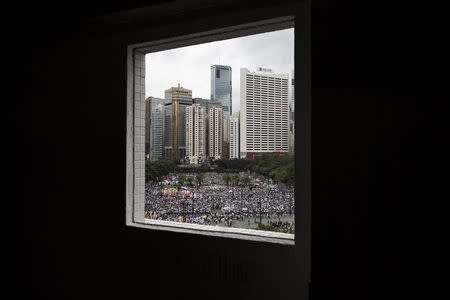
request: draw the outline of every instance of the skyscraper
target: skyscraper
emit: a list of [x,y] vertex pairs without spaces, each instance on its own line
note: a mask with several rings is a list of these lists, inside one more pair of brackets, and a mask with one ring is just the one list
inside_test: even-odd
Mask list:
[[220,101],[213,100],[201,98],[193,98],[192,100],[194,104],[199,104],[204,107],[205,107],[206,111],[206,113],[208,113],[211,107],[216,106],[222,107],[222,105]]
[[203,161],[206,157],[206,129],[207,125],[206,120],[206,108],[198,104],[194,104],[191,106],[186,107],[186,156],[188,157],[190,164],[197,164]]
[[230,66],[216,65],[212,65],[211,68],[211,100],[215,100],[221,103],[223,108],[224,116],[231,116],[232,112],[232,69]]
[[230,118],[230,159],[238,159],[239,157],[239,112],[237,112],[231,117]]
[[289,154],[292,158],[293,157],[295,152],[295,116],[294,112],[295,102],[295,96],[294,75],[294,70],[292,70],[291,87],[291,97],[289,109]]
[[287,154],[289,149],[289,136],[288,85],[289,74],[275,74],[269,69],[258,68],[258,72],[251,72],[245,68],[241,68],[240,73],[240,156],[253,159],[255,155],[265,153],[283,153]]
[[149,132],[149,156],[150,160],[158,160],[162,158],[163,152],[163,146],[164,124],[164,105],[165,99],[150,97],[151,106],[150,115],[150,127],[146,129],[146,136],[147,134],[147,129]]
[[223,135],[223,111],[221,107],[212,107],[209,112],[209,157],[216,159],[222,159]]
[[145,157],[148,157],[150,149],[150,134],[151,108],[151,98],[153,97],[147,97],[149,98],[145,99],[145,133]]
[[186,154],[186,135],[185,131],[186,119],[186,108],[192,104],[192,91],[181,87],[178,83],[178,87],[172,87],[165,91],[165,112],[164,135],[164,158],[178,161],[185,158]]
[[229,117],[225,115],[223,117],[223,129],[222,148],[222,158],[225,159],[229,159],[230,151],[230,117]]
[[204,107],[205,107],[206,117],[206,122],[207,126],[205,126],[206,128],[206,148],[208,152],[209,150],[209,112],[212,107],[222,107],[221,102],[219,101],[201,98],[194,98],[192,99],[194,104],[199,104]]

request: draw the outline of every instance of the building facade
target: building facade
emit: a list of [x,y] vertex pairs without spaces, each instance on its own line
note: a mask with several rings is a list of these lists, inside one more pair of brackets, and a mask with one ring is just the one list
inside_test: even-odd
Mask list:
[[217,106],[222,107],[222,105],[220,101],[213,100],[201,98],[193,98],[192,100],[193,104],[199,104],[204,107],[205,107],[207,114],[209,111],[211,107]]
[[291,86],[291,97],[289,109],[289,155],[294,158],[295,150],[295,116],[294,112],[295,102],[295,96],[294,75],[294,70],[292,70],[292,77],[290,82]]
[[212,107],[209,112],[209,157],[213,159],[222,159],[223,141],[223,111],[221,107]]
[[223,117],[223,129],[222,148],[222,158],[225,159],[229,159],[230,155],[230,117],[229,117],[225,115]]
[[198,164],[204,162],[206,158],[206,129],[207,125],[206,120],[206,108],[198,104],[194,104],[186,108],[186,155],[188,159],[190,164]]
[[186,157],[186,132],[185,128],[186,122],[186,107],[191,106],[192,104],[192,91],[181,87],[178,83],[178,87],[172,87],[165,91],[165,109],[164,132],[164,145],[163,154],[164,158],[179,161]]
[[222,107],[222,105],[220,101],[210,100],[211,99],[198,98],[194,98],[192,99],[194,104],[199,104],[205,108],[206,112],[206,124],[208,124],[208,126],[206,126],[206,148],[208,152],[209,150],[209,112],[212,107]]
[[294,111],[295,105],[295,82],[294,78],[295,74],[293,69],[292,72],[292,76],[290,82],[291,87],[291,91],[290,106],[292,111]]
[[211,68],[211,100],[219,101],[222,104],[224,116],[231,116],[232,112],[232,69],[230,66],[216,65],[212,65]]
[[[149,97],[151,98],[150,120],[149,135],[149,160],[157,160],[162,159],[163,155],[163,148],[164,126],[164,106],[165,100],[160,98]],[[147,126],[146,128],[146,135],[147,133]]]
[[145,157],[147,158],[149,157],[150,147],[150,123],[151,117],[150,119],[151,113],[151,98],[153,97],[147,97],[149,98],[145,99],[145,120],[144,124],[145,128]]
[[237,159],[241,156],[238,155],[240,154],[239,147],[239,113],[235,113],[231,118],[230,116],[230,159]]
[[273,153],[288,154],[289,148],[289,109],[288,86],[289,74],[275,74],[269,69],[258,68],[258,72],[251,72],[245,68],[241,68],[240,75],[240,157],[253,159],[255,155],[266,153]]

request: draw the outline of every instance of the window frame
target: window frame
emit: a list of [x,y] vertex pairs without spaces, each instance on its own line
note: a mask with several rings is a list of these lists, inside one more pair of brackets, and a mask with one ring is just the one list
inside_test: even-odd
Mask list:
[[[127,130],[126,137],[127,141],[126,192],[126,225],[148,229],[169,231],[257,241],[294,245],[299,235],[297,229],[295,234],[288,234],[276,232],[228,227],[223,227],[147,219],[144,215],[145,199],[145,157],[142,145],[145,128],[145,123],[142,118],[145,112],[145,65],[145,55],[148,53],[216,41],[291,28],[298,29],[294,22],[294,16],[284,16],[260,21],[170,38],[129,45],[127,49]],[[297,191],[298,185],[296,179],[295,205],[297,213],[297,206],[305,209],[309,208],[310,198],[300,200]],[[305,187],[310,185],[310,170],[308,169],[302,179]],[[304,120],[308,125],[304,132],[309,137],[309,115],[310,111],[305,111],[301,116],[307,115],[308,119]],[[309,151],[305,152],[302,165],[309,165]],[[309,139],[306,139],[305,146],[296,145],[295,147],[309,149]],[[301,243],[310,237],[306,236],[300,239]],[[297,60],[302,58],[295,58],[295,64],[297,67]],[[306,42],[306,38],[301,38],[302,42]],[[304,64],[306,70],[308,64]],[[296,213],[296,225],[298,217]],[[296,95],[298,90],[296,86]],[[309,106],[309,97],[307,101]]]

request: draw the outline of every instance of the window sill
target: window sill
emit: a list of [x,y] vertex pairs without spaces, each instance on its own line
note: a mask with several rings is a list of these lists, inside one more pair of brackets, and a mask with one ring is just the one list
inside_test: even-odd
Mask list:
[[269,242],[273,243],[291,245],[295,245],[294,234],[283,233],[259,230],[227,227],[206,225],[168,221],[148,219],[144,219],[143,222],[133,222],[127,225],[141,228],[161,230],[185,233],[188,233],[229,238],[241,239],[253,241]]

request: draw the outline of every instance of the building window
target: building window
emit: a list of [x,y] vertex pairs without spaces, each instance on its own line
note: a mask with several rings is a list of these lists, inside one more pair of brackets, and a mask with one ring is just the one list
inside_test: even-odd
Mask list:
[[[223,158],[223,132],[234,132],[233,127],[224,130],[223,126],[225,113],[233,113],[230,99],[213,109],[199,104],[194,108],[192,98],[196,91],[182,84],[175,87],[165,86],[165,94],[146,96],[146,55],[182,47],[237,38],[251,34],[261,34],[291,29],[295,26],[293,16],[274,19],[207,32],[128,46],[128,68],[127,189],[127,225],[157,230],[165,230],[295,245],[295,187],[293,181],[289,184],[284,173],[280,171],[278,175],[256,173],[258,163],[264,164],[265,152],[282,152],[287,155],[288,139],[280,134],[284,125],[289,131],[288,120],[283,120],[280,126],[281,104],[287,101],[281,94],[287,92],[287,86],[275,86],[282,78],[272,79],[274,75],[239,76],[238,71],[232,74],[230,69],[224,69],[221,76],[218,66],[211,75],[217,79],[224,78],[231,83],[217,84],[217,89],[228,88],[231,94],[232,82],[228,75],[243,79],[255,77],[255,81],[247,80],[247,88],[256,92],[262,100],[256,100],[249,93],[245,107],[249,123],[255,117],[265,123],[256,123],[252,129],[256,134],[252,140],[252,132],[247,132],[249,148],[246,156],[254,160],[252,170],[234,174],[240,178],[235,184],[221,173],[214,172],[214,160]],[[150,106],[149,110],[152,118],[152,136],[160,141],[151,143],[149,149],[162,148],[145,156],[145,106],[148,102]],[[167,163],[170,172],[159,174],[160,170],[145,168],[153,162],[163,165]],[[208,91],[211,96],[207,101],[221,101],[221,96]],[[277,115],[277,119],[267,121],[266,114]],[[272,155],[270,159],[279,160],[278,155]],[[208,168],[208,172],[199,171],[201,167]],[[152,175],[151,181],[147,175],[150,171]],[[153,68],[151,59],[148,68]],[[252,141],[258,145],[253,149]],[[240,126],[243,133],[246,126]],[[235,145],[228,146],[234,151]],[[274,94],[276,88],[280,95]]]

